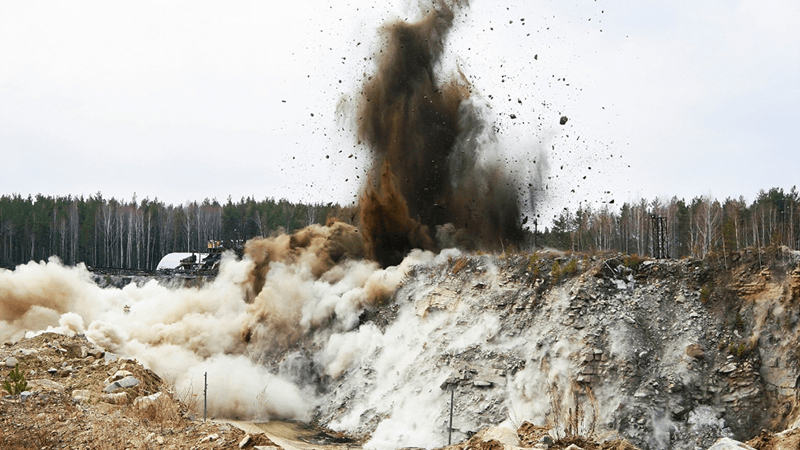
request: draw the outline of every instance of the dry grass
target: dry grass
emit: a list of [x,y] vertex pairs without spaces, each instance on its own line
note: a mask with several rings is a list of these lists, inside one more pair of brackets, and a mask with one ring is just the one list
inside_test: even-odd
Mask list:
[[[181,403],[190,411],[197,413],[199,408],[201,399],[199,395],[194,392],[193,384],[190,380],[189,386],[177,393],[177,400]],[[171,386],[175,386],[172,383]]]
[[[548,416],[549,426],[553,429],[558,440],[562,440],[580,437],[581,439],[592,440],[595,434],[598,415],[598,407],[596,399],[590,388],[572,381],[565,392],[560,391],[557,383],[552,383],[549,390],[549,394],[551,406],[551,412]],[[572,396],[567,400],[565,396]]]
[[544,435],[549,435],[550,427],[548,426],[536,426],[529,422],[525,421],[521,426],[517,427],[517,434],[523,447],[533,447]]
[[162,394],[157,399],[137,405],[132,405],[129,410],[129,416],[145,424],[149,427],[161,430],[173,428],[181,424],[182,417],[181,417],[179,404],[167,394]]
[[622,263],[626,267],[633,269],[638,268],[639,265],[647,259],[636,254],[628,254],[630,255],[625,255],[620,258]]

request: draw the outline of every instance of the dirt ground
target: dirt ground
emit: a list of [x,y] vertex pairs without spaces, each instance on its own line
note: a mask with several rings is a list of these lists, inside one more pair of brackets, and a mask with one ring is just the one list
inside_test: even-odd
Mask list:
[[764,430],[758,435],[746,443],[757,450],[795,450],[800,449],[800,429],[792,429],[778,433],[774,433]]
[[[19,396],[6,395],[0,402],[0,449],[168,449],[172,450],[253,448],[258,445],[280,448],[262,433],[249,435],[233,425],[199,419],[156,374],[144,368],[134,360],[111,359],[81,336],[69,337],[52,333],[45,333],[36,337],[2,345],[0,349],[0,381],[6,381],[13,367],[7,367],[8,358],[14,358],[25,376],[28,394],[23,402]],[[119,389],[109,394],[102,391],[114,378],[130,374],[141,382],[136,386]],[[240,447],[246,435],[250,439]]]

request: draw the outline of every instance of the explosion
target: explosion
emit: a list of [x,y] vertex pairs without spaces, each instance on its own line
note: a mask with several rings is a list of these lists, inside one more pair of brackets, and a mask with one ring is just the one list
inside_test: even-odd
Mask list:
[[371,147],[373,166],[360,200],[360,217],[369,254],[384,267],[398,264],[411,248],[434,249],[434,232],[450,224],[449,241],[467,249],[499,250],[504,243],[518,244],[523,236],[515,184],[497,159],[488,158],[479,143],[493,140],[486,122],[470,97],[470,85],[463,75],[442,81],[436,79],[436,70],[444,49],[444,42],[453,25],[455,12],[467,2],[455,1],[451,3],[437,1],[428,16],[416,23],[397,21],[382,28],[385,43],[378,55],[377,73],[365,84],[359,106],[358,135]]

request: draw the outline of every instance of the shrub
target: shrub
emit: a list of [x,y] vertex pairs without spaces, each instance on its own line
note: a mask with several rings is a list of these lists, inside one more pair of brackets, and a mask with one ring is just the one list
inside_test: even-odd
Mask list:
[[554,261],[551,270],[551,276],[554,281],[558,280],[561,277],[562,273],[562,269],[560,264],[558,261]]
[[737,343],[733,342],[729,345],[728,353],[738,359],[744,359],[750,356],[757,348],[757,340],[752,339],[748,342],[744,340]]
[[577,264],[577,260],[575,259],[571,259],[564,268],[563,270],[563,274],[566,275],[572,275],[578,272]]
[[27,382],[23,372],[19,368],[19,364],[16,364],[14,369],[9,372],[8,379],[3,381],[1,385],[4,390],[10,395],[18,395],[27,389]]
[[578,270],[577,263],[577,259],[570,259],[567,263],[562,266],[558,261],[554,261],[551,271],[551,276],[554,282],[557,281],[566,276],[574,275]]
[[710,299],[714,288],[713,283],[714,282],[709,282],[705,284],[701,287],[700,294],[700,300],[703,304],[707,303]]
[[163,393],[154,399],[145,401],[128,409],[127,415],[140,421],[159,428],[160,429],[169,429],[179,424],[181,419],[180,412],[180,405],[168,395]]
[[744,320],[740,313],[738,311],[735,316],[734,324],[734,328],[741,331],[744,330]]
[[542,263],[540,260],[538,253],[535,252],[530,256],[527,268],[532,274],[535,279],[539,278],[541,273]]
[[639,266],[645,259],[636,254],[632,254],[630,255],[626,255],[621,258],[622,263],[628,268],[634,268]]

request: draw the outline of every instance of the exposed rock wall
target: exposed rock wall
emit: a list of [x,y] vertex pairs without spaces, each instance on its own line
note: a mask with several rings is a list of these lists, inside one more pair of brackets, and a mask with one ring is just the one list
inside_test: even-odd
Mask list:
[[[445,441],[450,399],[445,387],[455,388],[455,436],[462,440],[481,428],[504,421],[554,426],[555,437],[571,434],[592,434],[602,439],[621,435],[642,448],[706,449],[721,436],[746,441],[763,429],[782,430],[797,419],[798,339],[800,260],[797,252],[777,251],[760,255],[748,251],[728,259],[643,261],[634,257],[589,257],[544,253],[503,257],[451,255],[447,263],[416,266],[388,305],[364,315],[362,326],[337,338],[358,348],[358,354],[326,382],[327,402],[320,408],[320,419],[333,427],[373,436],[375,447],[381,447],[382,428],[401,424],[433,446]],[[424,445],[411,437],[406,444]]]

